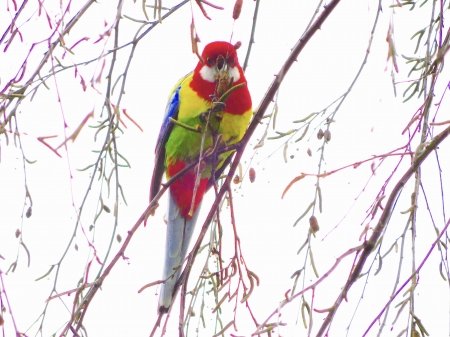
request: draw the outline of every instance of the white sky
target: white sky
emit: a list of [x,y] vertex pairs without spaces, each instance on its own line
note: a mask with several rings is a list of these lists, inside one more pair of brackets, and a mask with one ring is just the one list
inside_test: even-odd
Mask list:
[[[62,105],[58,104],[54,79],[47,81],[52,90],[41,88],[31,104],[28,98],[21,106],[18,120],[25,156],[37,163],[26,166],[28,186],[33,200],[33,215],[28,219],[21,219],[25,191],[21,151],[1,136],[0,195],[0,253],[0,271],[6,271],[20,249],[17,271],[2,276],[19,330],[23,332],[37,319],[52,288],[54,273],[39,282],[34,282],[59,260],[73,231],[76,214],[86,190],[90,173],[75,171],[93,163],[103,140],[93,143],[94,129],[84,128],[79,137],[59,158],[37,141],[36,137],[56,135],[60,138],[48,140],[54,147],[62,142],[62,110],[71,134],[86,115],[95,109],[95,119],[88,122],[93,126],[100,118],[108,64],[97,92],[90,88],[84,93],[72,69],[56,77]],[[283,142],[267,141],[253,158],[251,165],[256,171],[256,181],[251,185],[247,178],[233,196],[239,236],[247,265],[262,281],[249,300],[254,316],[261,322],[276,308],[292,284],[291,275],[303,266],[304,256],[295,254],[307,236],[307,216],[295,228],[291,226],[314,198],[315,178],[309,177],[294,185],[281,201],[281,195],[288,183],[301,172],[316,173],[320,144],[314,133],[298,143],[289,143],[287,164],[283,159]],[[153,152],[168,93],[178,79],[193,69],[198,60],[191,52],[189,33],[191,8],[187,5],[154,30],[140,42],[133,59],[121,105],[144,129],[143,134],[125,118],[128,128],[119,141],[119,150],[131,164],[131,169],[122,169],[119,175],[129,206],[120,205],[118,232],[123,238],[147,206],[149,186],[153,165]],[[364,58],[377,7],[377,1],[342,1],[310,42],[286,78],[279,93],[276,130],[285,131],[295,127],[291,122],[323,109],[347,90]],[[397,99],[393,94],[385,38],[392,12],[384,2],[367,66],[349,97],[339,111],[331,128],[332,139],[326,149],[324,169],[328,171],[404,145],[408,138],[400,133],[422,102],[414,99],[403,104],[401,96],[408,83],[397,86]],[[85,321],[89,336],[148,336],[156,318],[157,288],[151,288],[138,295],[137,290],[145,284],[159,279],[162,271],[165,231],[163,217],[166,203],[163,199],[155,217],[137,232],[126,252],[128,259],[117,264],[89,308]],[[320,275],[327,271],[339,255],[358,244],[366,211],[398,159],[387,159],[361,195],[355,200],[371,176],[370,163],[355,169],[348,169],[322,180],[323,214],[317,214],[321,229],[312,241],[315,263]],[[255,108],[308,22],[317,3],[293,1],[261,2],[254,46],[246,74]],[[357,307],[348,336],[360,336],[386,303],[393,287],[399,254],[392,253],[384,260],[381,272],[373,277],[378,261],[374,265],[362,301],[357,309],[365,281],[361,280],[353,286],[332,324],[332,336],[343,336]],[[416,313],[432,337],[448,333],[448,284],[439,275],[439,254],[435,250],[422,270],[416,295]],[[224,12],[205,7],[212,20],[205,20],[194,3],[195,24],[203,46],[210,41],[223,40],[242,41],[239,57],[242,65],[247,49],[255,2],[246,0],[240,19],[233,24],[231,13],[235,1],[221,1]],[[116,4],[97,3],[65,40],[69,46],[86,35],[92,38],[73,49],[77,54],[66,56],[66,64],[96,57],[104,46],[94,43],[105,22],[112,24]],[[396,42],[400,72],[396,81],[406,80],[409,68],[399,54],[412,55],[416,44],[408,38],[428,23],[429,11],[426,6],[421,10],[397,9],[394,17]],[[20,29],[26,42],[15,41],[1,57],[0,70],[2,87],[17,70],[30,47],[29,42],[48,36],[47,20],[36,15]],[[89,246],[80,230],[75,241],[79,249],[71,248],[60,272],[57,290],[61,292],[75,288],[89,258]],[[315,308],[324,309],[332,305],[350,270],[353,257],[348,257],[315,292]],[[436,159],[430,158],[423,168],[423,183],[439,229],[443,224]],[[422,198],[418,214],[416,265],[421,262],[436,237]],[[403,231],[408,216],[399,213],[409,208],[413,184],[408,184],[398,201],[386,237],[384,252]],[[307,336],[300,317],[297,322],[299,302],[295,301],[283,309],[281,319],[287,326],[279,331],[284,336]],[[69,314],[60,300],[54,300],[48,310],[43,335],[52,335],[68,320]],[[97,224],[94,244],[100,257],[105,255],[114,222],[113,214],[103,214]],[[242,304],[238,307],[237,332],[228,329],[226,335],[249,336],[256,328]],[[101,186],[94,185],[81,219],[86,232],[94,217]],[[221,218],[224,225],[224,258],[232,255],[232,231],[226,210]],[[397,336],[407,323],[401,319],[390,329],[397,310],[392,307],[383,336]],[[121,44],[129,40],[139,25],[124,19],[121,28]],[[448,144],[440,147],[444,189],[448,186]],[[261,125],[247,150],[243,166],[247,170],[256,143],[266,127]],[[122,13],[142,20],[141,3],[128,2]],[[31,266],[27,268],[27,257],[14,235],[17,228],[22,228],[23,239],[31,254]],[[94,62],[91,66],[78,68],[87,83],[102,65]],[[38,45],[27,67],[26,79],[46,49]],[[401,285],[410,274],[410,243],[406,246]],[[115,78],[122,71],[129,54],[129,47],[120,53]],[[200,256],[191,275],[191,289],[204,263],[205,256]],[[167,336],[175,336],[178,309],[173,309]],[[448,120],[448,105],[445,98],[436,121]],[[207,329],[197,335],[211,335],[215,319],[207,316]],[[406,171],[410,160],[405,160],[393,177],[394,182]],[[3,4],[0,14],[2,33],[9,17]],[[10,317],[5,313],[5,336],[13,334]],[[230,320],[233,306],[229,303],[222,318],[225,325]],[[313,335],[326,314],[315,313]],[[108,199],[103,185],[104,202],[113,210],[113,197]],[[203,205],[204,217],[213,198],[209,194]],[[316,280],[308,263],[306,283]],[[447,83],[438,83],[436,103]],[[52,19],[58,12],[49,5],[47,9]],[[70,309],[73,297],[64,297],[63,301]],[[115,254],[121,245],[115,241],[110,255]],[[163,6],[171,7],[176,1],[164,1]],[[377,323],[368,335],[376,336]],[[72,4],[71,16],[76,12],[78,4]],[[310,159],[305,152],[309,148],[314,152]],[[198,314],[190,325],[198,325]],[[400,294],[394,305],[405,299]],[[325,237],[345,217],[339,227]],[[34,336],[36,325],[28,334]],[[189,335],[195,336],[195,327]]]

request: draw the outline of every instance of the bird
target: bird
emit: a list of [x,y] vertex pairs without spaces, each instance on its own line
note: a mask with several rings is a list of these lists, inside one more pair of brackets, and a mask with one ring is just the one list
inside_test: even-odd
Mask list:
[[[213,149],[239,142],[243,137],[248,126],[252,115],[252,101],[242,67],[239,63],[236,50],[241,46],[239,42],[234,45],[224,41],[215,41],[206,45],[193,72],[183,77],[175,86],[170,94],[155,150],[155,162],[150,190],[150,202],[159,193],[164,174],[168,180],[192,163],[197,163],[171,184],[168,190],[168,206],[166,217],[167,222],[164,266],[158,308],[158,313],[167,313],[174,299],[174,288],[180,275],[197,219],[204,194],[213,186],[231,160],[231,151],[203,159],[206,153],[215,154]],[[221,96],[228,96],[223,102],[219,101]]]

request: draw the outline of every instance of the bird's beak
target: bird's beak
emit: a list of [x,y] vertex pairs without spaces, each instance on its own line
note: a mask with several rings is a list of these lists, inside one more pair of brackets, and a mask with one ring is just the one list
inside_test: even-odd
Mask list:
[[225,59],[222,55],[219,55],[216,60],[216,70],[217,76],[220,80],[221,79],[228,77],[228,65]]

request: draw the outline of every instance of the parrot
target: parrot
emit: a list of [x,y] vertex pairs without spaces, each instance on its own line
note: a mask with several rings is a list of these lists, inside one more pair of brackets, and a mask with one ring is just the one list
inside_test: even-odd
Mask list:
[[[180,275],[197,219],[204,194],[213,186],[231,160],[231,151],[201,160],[201,156],[220,146],[230,145],[238,142],[242,139],[249,124],[252,114],[252,102],[243,70],[238,61],[236,49],[240,46],[239,42],[234,45],[223,41],[215,41],[206,45],[193,72],[183,77],[175,86],[170,94],[155,150],[155,164],[150,189],[150,202],[160,190],[164,174],[168,180],[193,162],[198,163],[171,184],[168,190],[168,207],[166,215],[167,227],[166,231],[165,258],[158,307],[158,313],[167,313],[174,299],[174,288]],[[233,86],[224,102],[218,102],[219,98]]]

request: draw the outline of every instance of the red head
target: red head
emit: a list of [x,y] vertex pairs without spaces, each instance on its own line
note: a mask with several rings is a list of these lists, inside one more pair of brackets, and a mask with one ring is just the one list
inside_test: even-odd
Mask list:
[[[205,46],[202,54],[203,62],[200,60],[194,71],[194,77],[191,86],[203,99],[210,100],[210,95],[214,93],[216,85],[217,76],[223,71],[227,71],[229,78],[233,78],[233,85],[246,82],[242,68],[239,64],[235,46],[227,42],[221,41],[216,41]],[[226,103],[229,112],[239,114],[244,112],[251,108],[251,100],[247,86],[239,89],[229,97]]]

